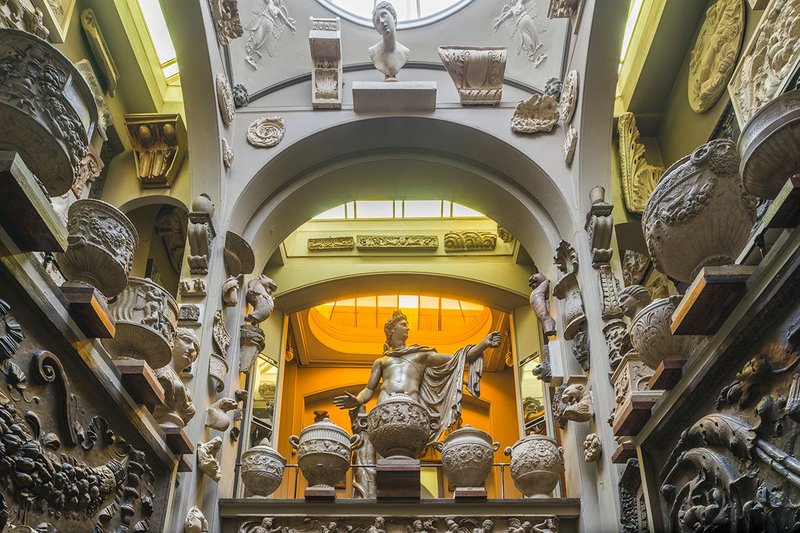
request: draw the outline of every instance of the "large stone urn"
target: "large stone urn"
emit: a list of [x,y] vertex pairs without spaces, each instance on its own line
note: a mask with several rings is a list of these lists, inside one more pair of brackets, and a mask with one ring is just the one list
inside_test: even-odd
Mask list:
[[0,29],[0,150],[18,151],[26,165],[44,186],[51,197],[60,196],[69,190],[88,151],[88,145],[98,120],[97,106],[88,84],[71,61],[48,42],[30,33],[14,29]]
[[285,465],[287,461],[284,457],[270,446],[268,440],[264,439],[258,445],[254,446],[243,452],[241,460],[241,477],[244,484],[249,491],[256,495],[266,497],[273,493],[281,485]]
[[290,444],[298,453],[297,461],[300,469],[310,486],[306,491],[307,497],[310,493],[335,495],[335,486],[343,480],[346,473],[350,466],[351,450],[351,440],[348,433],[325,417],[325,418],[306,427],[300,432],[300,436],[292,435],[289,439]]
[[513,446],[505,448],[505,454],[511,457],[510,469],[512,478],[516,486],[526,497],[539,498],[549,497],[559,481],[561,473],[563,469],[562,448],[558,447],[554,439],[543,435],[530,435],[518,441]]
[[788,178],[800,171],[800,90],[794,90],[779,96],[757,111],[746,124],[739,139],[741,158],[740,170],[744,187],[750,194],[767,199],[774,199]]
[[756,215],[756,200],[744,190],[738,171],[739,157],[733,142],[728,140],[714,140],[697,148],[694,152],[678,161],[667,170],[650,197],[642,218],[643,229],[648,250],[656,268],[679,281],[692,282],[703,267],[732,264],[746,243]]
[[481,487],[490,473],[494,458],[494,452],[498,450],[500,446],[498,442],[493,442],[490,434],[468,425],[449,434],[442,443],[438,443],[437,447],[441,451],[443,470],[448,479],[454,483],[457,488]]
[[145,361],[154,369],[162,367],[171,361],[171,347],[177,324],[178,308],[174,298],[165,290],[148,278],[130,277],[127,287],[108,308],[116,323],[116,332],[113,338],[103,340],[103,345],[113,357],[124,359],[140,359]]
[[137,231],[128,218],[114,206],[99,200],[86,199],[77,201],[69,207],[67,228],[69,233],[67,250],[58,256],[58,264],[68,281],[86,283],[96,288],[108,298],[118,295],[126,288],[129,273],[132,267],[133,257],[138,241]]
[[396,393],[379,402],[369,413],[367,418],[369,435],[376,451],[382,458],[401,457],[416,459],[427,445],[431,432],[431,420],[425,407],[406,394]]
[[653,370],[657,369],[660,363],[666,359],[685,359],[699,341],[698,336],[684,335],[672,335],[670,327],[672,316],[680,299],[680,295],[671,297],[656,299],[640,310],[631,320],[629,334],[632,346],[646,365]]

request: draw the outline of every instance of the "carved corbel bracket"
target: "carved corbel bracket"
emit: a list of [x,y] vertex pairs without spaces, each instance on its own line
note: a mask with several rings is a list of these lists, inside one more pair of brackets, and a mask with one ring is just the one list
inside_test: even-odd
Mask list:
[[237,277],[241,275],[248,275],[252,273],[255,267],[255,260],[254,253],[250,245],[244,238],[233,232],[228,231],[226,235],[224,251],[224,262],[226,270],[229,276]]
[[556,420],[561,428],[566,428],[567,422],[571,421],[578,422],[589,422],[594,416],[593,398],[585,376],[571,376],[566,383],[562,384],[556,389],[553,402],[554,404],[554,415]]
[[589,235],[590,243],[592,254],[592,267],[596,269],[602,265],[610,262],[613,252],[611,248],[611,242],[613,230],[613,224],[612,213],[614,206],[605,201],[605,188],[597,186],[592,189],[590,196],[592,203],[586,218],[585,228]]
[[187,132],[180,114],[137,114],[124,114],[124,119],[133,149],[137,173],[142,188],[167,188],[171,187],[184,160],[188,146]]
[[448,46],[439,46],[439,55],[443,65],[450,75],[459,94],[461,105],[495,105],[501,101],[507,54],[507,48],[494,46],[478,47]]
[[558,299],[564,301],[564,338],[567,340],[573,340],[586,319],[584,311],[582,297],[578,283],[577,278],[572,271],[562,277],[556,284],[553,289],[553,295]]
[[312,104],[314,109],[341,109],[342,103],[342,62],[340,21],[339,17],[333,18],[320,18],[310,17],[309,43],[313,67],[312,72]]
[[204,275],[208,273],[208,260],[211,244],[216,234],[212,220],[214,212],[214,206],[207,194],[202,194],[194,200],[192,206],[193,210],[189,213],[188,236],[190,251],[188,259],[190,270],[193,275]]
[[644,157],[646,148],[640,141],[640,134],[636,124],[635,114],[631,113],[623,113],[619,118],[618,125],[620,162],[623,196],[625,207],[630,213],[642,214],[648,200],[664,172],[664,168],[650,164]]
[[253,325],[246,324],[241,326],[240,331],[240,360],[239,371],[245,373],[249,372],[259,353],[265,349],[265,335],[263,330]]
[[198,443],[196,453],[197,461],[197,466],[200,471],[217,483],[221,476],[219,464],[216,457],[222,445],[222,438],[218,436],[205,443]]

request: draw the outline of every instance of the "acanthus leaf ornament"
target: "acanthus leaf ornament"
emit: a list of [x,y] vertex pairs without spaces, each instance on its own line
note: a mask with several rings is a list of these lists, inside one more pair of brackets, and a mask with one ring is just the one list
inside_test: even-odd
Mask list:
[[235,107],[232,88],[226,76],[222,73],[218,73],[216,77],[216,91],[218,106],[223,123],[227,126],[231,125],[234,119],[235,113]]
[[644,155],[646,150],[645,146],[640,142],[640,134],[636,124],[635,114],[631,113],[623,113],[618,120],[619,146],[620,164],[623,196],[625,207],[629,212],[639,214],[643,212],[647,202],[665,170],[663,167],[653,165],[646,160]]
[[520,102],[516,107],[511,122],[511,130],[517,132],[526,134],[551,131],[558,121],[559,117],[559,111],[557,102],[553,97],[534,94],[528,99]]
[[439,46],[439,55],[442,62],[456,86],[462,105],[495,105],[501,101],[507,52],[506,47],[483,47]]

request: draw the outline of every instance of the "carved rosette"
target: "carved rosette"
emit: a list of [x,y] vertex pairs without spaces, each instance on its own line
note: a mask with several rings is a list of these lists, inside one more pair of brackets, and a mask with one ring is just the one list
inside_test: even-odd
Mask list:
[[551,131],[558,121],[559,117],[559,111],[557,101],[551,96],[545,96],[534,94],[530,98],[519,103],[516,107],[511,123],[511,129],[516,132],[521,133],[528,133],[547,132]]
[[680,301],[680,297],[658,299],[649,304],[636,314],[631,322],[629,334],[633,347],[647,366],[655,370],[663,360],[671,358],[686,359],[701,338],[697,336],[685,335],[673,336],[670,330],[670,326],[677,302]]
[[738,171],[739,157],[733,142],[728,140],[715,140],[703,145],[671,166],[665,173],[648,202],[642,219],[643,229],[649,253],[658,270],[677,280],[691,283],[704,266],[731,265],[746,243],[756,216],[756,200],[744,190]]
[[128,358],[145,360],[152,368],[156,369],[164,366],[170,362],[172,341],[175,333],[178,315],[178,307],[172,295],[148,278],[131,277],[126,288],[109,307],[110,312],[116,322],[116,332],[114,338],[102,340],[103,345],[114,358]]
[[87,83],[70,60],[49,43],[28,32],[15,29],[3,29],[0,41],[0,149],[18,152],[29,169],[42,183],[52,198],[67,193],[79,172],[79,166],[88,152],[88,145],[98,121],[98,113],[94,97]]
[[65,277],[71,281],[85,282],[99,290],[107,297],[114,297],[125,289],[132,266],[134,252],[138,243],[138,235],[134,226],[123,213],[108,203],[92,199],[77,200],[70,207],[68,213],[68,247],[65,253],[58,256],[58,262]]
[[235,114],[235,107],[232,89],[226,76],[222,73],[218,73],[216,77],[216,92],[218,105],[223,123],[228,126],[233,122]]
[[438,50],[442,62],[455,84],[462,105],[494,105],[500,102],[502,96],[503,82],[506,63],[507,47],[482,47],[440,46]]
[[741,158],[740,170],[744,187],[749,193],[761,198],[775,199],[786,181],[791,175],[800,171],[800,161],[797,156],[800,151],[800,91],[794,90],[780,96],[759,110],[745,126],[739,139]]
[[249,372],[259,353],[264,350],[265,344],[265,334],[261,329],[253,325],[245,324],[240,327],[240,360],[239,371],[245,373]]
[[284,137],[285,125],[282,118],[273,116],[274,117],[265,117],[255,120],[249,125],[247,133],[247,141],[252,145],[256,147],[263,147],[267,148],[276,146]]
[[577,70],[573,70],[568,73],[563,82],[562,88],[559,101],[559,112],[562,122],[565,126],[570,125],[573,117],[577,102],[579,91],[579,76]]
[[244,484],[249,491],[256,495],[266,497],[273,493],[281,485],[286,460],[283,456],[270,446],[266,439],[242,453],[241,462],[241,477]]
[[510,471],[516,487],[527,497],[538,498],[548,498],[556,486],[563,469],[562,449],[558,447],[554,439],[543,435],[530,435],[518,441],[513,446],[505,448],[505,454],[511,457]]
[[688,100],[693,112],[702,113],[710,109],[722,95],[733,73],[741,46],[745,27],[744,21],[745,13],[744,2],[740,0],[719,0],[709,7],[690,54],[688,81]]
[[332,488],[343,480],[346,473],[350,466],[351,450],[350,437],[346,431],[333,423],[327,417],[306,427],[300,433],[299,437],[294,435],[290,437],[289,441],[292,447],[297,450],[298,456],[297,462],[304,476],[311,486],[317,488]]
[[371,440],[377,453],[384,458],[395,456],[407,457],[414,459],[420,454],[427,444],[431,434],[432,427],[430,418],[425,407],[407,395],[398,393],[390,396],[376,405],[368,414],[368,429]]
[[456,487],[481,487],[490,473],[494,458],[494,453],[499,447],[499,442],[492,442],[491,436],[486,432],[467,426],[454,431],[447,436],[441,445],[441,451],[443,470],[448,479],[454,483]]

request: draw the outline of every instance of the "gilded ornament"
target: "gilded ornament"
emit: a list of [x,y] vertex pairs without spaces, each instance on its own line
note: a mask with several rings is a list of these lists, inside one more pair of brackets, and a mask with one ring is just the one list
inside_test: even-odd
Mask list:
[[632,213],[642,213],[650,196],[661,178],[665,168],[650,164],[645,158],[646,147],[640,142],[640,134],[636,124],[635,114],[631,113],[623,113],[618,120],[620,168],[621,172],[623,197],[626,209]]

